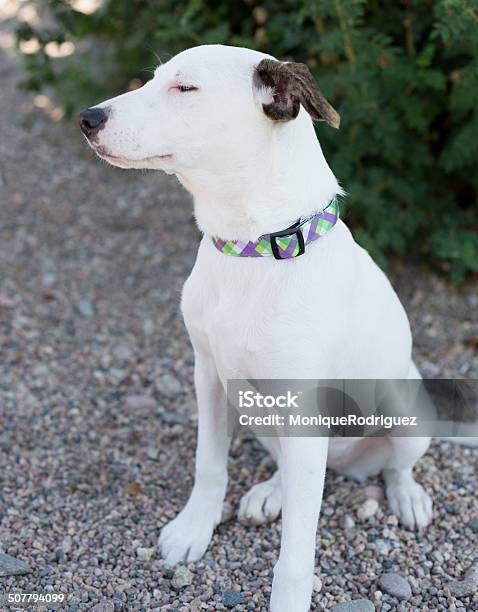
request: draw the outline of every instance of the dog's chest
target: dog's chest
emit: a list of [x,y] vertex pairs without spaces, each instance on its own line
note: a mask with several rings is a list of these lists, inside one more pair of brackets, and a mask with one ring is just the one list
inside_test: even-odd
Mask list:
[[195,351],[213,357],[219,375],[223,382],[233,378],[361,378],[373,376],[377,378],[403,377],[408,372],[411,345],[408,321],[401,305],[385,277],[366,254],[355,246],[345,226],[339,226],[301,258],[281,262],[265,259],[240,258],[218,253],[209,241],[203,240],[195,266],[183,289],[182,311]]
[[342,333],[334,320],[325,321],[319,342],[317,335],[321,313],[333,309],[327,301],[332,298],[320,297],[318,283],[310,283],[310,272],[304,268],[308,260],[277,263],[273,261],[240,259],[208,251],[202,244],[194,270],[183,288],[182,309],[186,325],[196,351],[202,351],[213,356],[220,378],[224,381],[233,378],[283,378],[314,377],[330,351],[330,343],[340,342]]
[[242,378],[256,376],[259,370],[258,365],[265,359],[275,333],[277,322],[273,315],[275,308],[269,308],[266,297],[252,282],[247,288],[242,285],[241,279],[236,279],[236,283],[223,280],[219,287],[213,276],[202,274],[190,277],[183,288],[182,309],[187,328],[196,351],[204,351],[213,356],[221,379]]

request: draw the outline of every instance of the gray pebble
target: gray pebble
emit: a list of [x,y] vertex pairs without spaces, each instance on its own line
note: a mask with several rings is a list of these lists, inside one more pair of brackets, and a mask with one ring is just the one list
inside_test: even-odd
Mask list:
[[440,551],[436,550],[432,552],[432,557],[436,562],[440,564],[444,563],[444,558]]
[[101,602],[92,608],[91,607],[91,612],[114,612],[115,608],[115,606],[114,602],[110,601],[103,601],[105,602]]
[[1,577],[17,575],[23,575],[31,573],[32,570],[30,568],[26,563],[20,560],[14,558],[9,555],[0,553],[0,575]]
[[126,345],[120,344],[122,345],[118,345],[112,350],[114,357],[120,361],[127,361],[131,359],[132,355],[132,350]]
[[357,599],[342,603],[336,605],[331,608],[331,612],[375,612],[375,608],[374,604],[370,601],[365,599]]
[[232,590],[227,590],[222,594],[223,604],[228,608],[232,608],[236,606],[236,605],[240,605],[244,603],[244,597],[242,593],[238,591]]
[[172,425],[179,424],[179,425],[187,423],[189,420],[189,416],[172,411],[165,410],[162,414],[162,418],[169,424]]
[[155,410],[157,406],[157,402],[153,397],[146,395],[131,395],[126,398],[126,405],[128,409],[133,410]]
[[355,522],[353,518],[350,515],[346,514],[341,518],[340,523],[340,527],[344,529],[350,529],[355,527]]
[[71,536],[68,535],[63,539],[61,547],[63,550],[65,554],[67,554],[71,552],[72,546],[72,540]]
[[150,548],[140,547],[136,549],[136,553],[138,560],[143,561],[145,562],[150,561],[156,550],[155,548]]
[[389,542],[385,540],[378,538],[374,543],[377,550],[381,555],[386,556],[389,554],[390,548]]
[[93,306],[90,300],[86,299],[81,299],[76,302],[75,306],[78,313],[82,316],[86,318],[92,318],[94,315],[94,311]]
[[161,376],[156,383],[156,387],[159,393],[169,398],[173,398],[179,394],[182,390],[181,385],[177,379],[172,374],[166,374]]
[[153,321],[150,319],[146,319],[143,323],[143,332],[145,336],[151,336],[154,332],[155,327]]
[[381,589],[391,595],[396,597],[401,600],[408,600],[412,594],[411,588],[408,582],[399,574],[394,572],[390,572],[381,575],[378,583]]
[[478,306],[478,296],[477,294],[472,292],[473,293],[469,293],[466,297],[466,299],[469,305],[473,307],[473,308]]
[[149,459],[154,460],[156,460],[158,456],[159,452],[159,449],[157,448],[148,448],[146,452],[147,455]]

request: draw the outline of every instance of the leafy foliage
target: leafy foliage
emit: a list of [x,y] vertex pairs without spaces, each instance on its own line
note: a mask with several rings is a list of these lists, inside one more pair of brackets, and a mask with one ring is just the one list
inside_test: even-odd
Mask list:
[[[327,159],[349,194],[346,212],[358,240],[383,264],[385,253],[411,253],[447,271],[456,282],[478,269],[478,8],[475,0],[274,0],[245,0],[225,3],[219,0],[104,0],[97,11],[87,15],[73,9],[78,0],[40,0],[36,3],[53,18],[54,27],[34,28],[25,23],[18,28],[18,42],[36,39],[40,45],[37,52],[24,55],[26,74],[25,85],[32,90],[53,86],[70,114],[98,99],[116,94],[135,82],[149,80],[146,69],[190,46],[206,43],[225,43],[256,48],[280,58],[306,62],[314,72],[323,90],[342,116],[340,133],[323,126],[318,128]],[[64,58],[50,58],[51,43],[74,42],[75,52]]]

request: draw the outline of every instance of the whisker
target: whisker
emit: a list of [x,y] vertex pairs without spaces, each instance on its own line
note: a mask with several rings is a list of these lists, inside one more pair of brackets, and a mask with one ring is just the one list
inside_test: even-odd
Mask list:
[[[153,53],[155,57],[158,61],[159,65],[162,65],[164,62],[161,58],[160,56],[152,46],[151,44],[147,43],[145,43],[146,48]],[[168,58],[164,61],[167,61],[173,57],[171,53],[167,53],[162,54]]]

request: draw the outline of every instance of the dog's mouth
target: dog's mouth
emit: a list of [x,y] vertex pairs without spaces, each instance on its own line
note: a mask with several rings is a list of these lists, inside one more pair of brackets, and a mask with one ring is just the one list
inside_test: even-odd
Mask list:
[[107,161],[111,161],[113,163],[118,163],[128,165],[135,165],[148,164],[163,160],[173,159],[173,155],[169,154],[157,155],[140,158],[129,158],[122,156],[113,155],[104,146],[92,144],[92,147],[99,156]]

